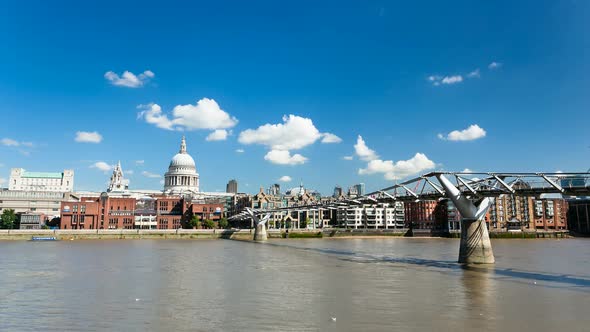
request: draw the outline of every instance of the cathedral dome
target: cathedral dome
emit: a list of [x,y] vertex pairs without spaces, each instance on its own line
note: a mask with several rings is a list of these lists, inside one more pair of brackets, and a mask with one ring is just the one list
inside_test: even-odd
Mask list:
[[164,192],[172,194],[176,194],[188,192],[199,192],[199,175],[196,171],[196,167],[194,159],[187,153],[185,137],[183,135],[181,143],[180,151],[171,159],[168,170],[165,175],[164,184]]
[[187,168],[196,169],[195,163],[194,159],[188,154],[186,153],[177,153],[172,159],[170,163],[169,167],[183,168]]

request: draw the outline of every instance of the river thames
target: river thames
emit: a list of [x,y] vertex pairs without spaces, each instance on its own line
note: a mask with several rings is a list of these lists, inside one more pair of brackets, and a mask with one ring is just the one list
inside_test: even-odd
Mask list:
[[479,266],[464,268],[456,262],[460,241],[453,239],[389,238],[385,239],[348,239],[272,240],[265,244],[225,240],[138,240],[38,242],[0,241],[0,331],[97,331],[453,331],[589,331],[590,325],[590,239],[542,240],[492,240],[497,263],[489,268]]

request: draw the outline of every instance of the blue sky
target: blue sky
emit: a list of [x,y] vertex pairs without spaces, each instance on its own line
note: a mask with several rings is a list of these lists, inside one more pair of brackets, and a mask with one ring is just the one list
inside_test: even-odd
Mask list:
[[[585,171],[590,168],[588,124],[590,102],[588,52],[590,45],[587,19],[590,7],[587,1],[409,1],[305,1],[199,2],[100,1],[100,5],[83,2],[3,1],[0,5],[0,179],[7,179],[12,166],[40,172],[74,168],[76,190],[104,190],[109,174],[96,166],[114,165],[120,159],[133,188],[158,189],[171,157],[176,153],[183,133],[200,174],[202,191],[224,190],[228,179],[237,178],[240,191],[255,192],[287,175],[293,181],[280,183],[285,187],[295,187],[301,182],[328,195],[336,184],[346,187],[364,181],[368,190],[384,187],[399,179],[432,170],[519,171]],[[100,143],[76,142],[77,132],[96,133],[80,137]],[[134,75],[120,78],[126,70]],[[216,140],[206,140],[214,131]]]

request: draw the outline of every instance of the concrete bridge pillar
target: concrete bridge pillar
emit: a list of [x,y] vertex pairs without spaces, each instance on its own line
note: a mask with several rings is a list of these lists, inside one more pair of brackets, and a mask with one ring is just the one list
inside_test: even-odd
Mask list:
[[445,190],[446,196],[452,200],[461,215],[461,233],[459,259],[459,263],[470,264],[493,264],[495,261],[487,227],[485,221],[485,215],[492,203],[492,198],[484,198],[476,204],[471,200],[463,195],[459,189],[454,185],[442,174],[438,174],[436,177]]
[[254,226],[255,226],[254,241],[260,242],[265,241],[268,239],[267,233],[267,229],[266,225],[271,215],[272,214],[268,213],[261,219],[260,220],[251,209],[247,209],[248,212],[251,216]]

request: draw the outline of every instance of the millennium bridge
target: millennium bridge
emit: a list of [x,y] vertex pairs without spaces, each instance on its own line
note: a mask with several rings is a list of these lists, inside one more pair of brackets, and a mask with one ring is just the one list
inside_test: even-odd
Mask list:
[[272,212],[297,209],[312,208],[337,209],[369,203],[391,203],[397,201],[405,202],[446,198],[451,200],[461,215],[461,227],[460,248],[458,262],[466,264],[493,264],[495,260],[485,220],[485,215],[494,202],[495,198],[502,195],[527,196],[538,197],[543,194],[560,194],[564,196],[590,196],[590,173],[571,172],[543,173],[482,172],[432,172],[356,198],[339,201],[292,207],[268,209],[253,209],[249,208],[232,218],[236,219],[251,218],[255,226],[254,241],[263,241],[267,239],[266,226]]

